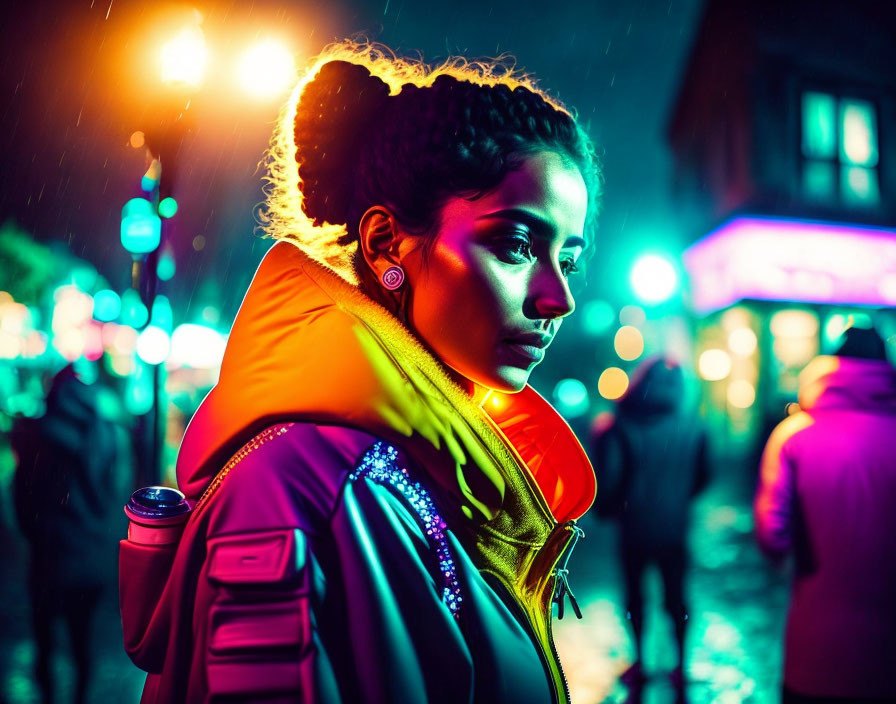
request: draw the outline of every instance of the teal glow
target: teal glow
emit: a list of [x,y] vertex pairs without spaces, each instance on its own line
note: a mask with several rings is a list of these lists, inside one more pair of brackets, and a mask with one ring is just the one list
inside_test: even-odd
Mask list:
[[124,325],[128,325],[135,328],[140,328],[147,324],[148,318],[148,312],[139,295],[134,289],[127,289],[121,297],[121,303],[120,322]]
[[126,202],[122,209],[122,217],[142,216],[153,215],[153,210],[152,203],[145,198],[139,197],[135,197]]
[[118,318],[121,312],[121,299],[116,292],[108,289],[104,289],[97,292],[94,296],[94,308],[93,317],[97,320],[103,322],[111,322]]
[[674,266],[667,258],[657,255],[645,255],[638,259],[631,270],[630,282],[635,295],[643,302],[656,304],[666,301],[675,293],[678,283],[678,276]]
[[607,301],[601,300],[593,300],[584,304],[581,318],[584,329],[587,334],[595,336],[599,336],[607,332],[614,323],[616,317],[614,309]]
[[841,171],[841,191],[843,200],[846,204],[875,206],[880,200],[880,194],[876,170],[855,166],[842,166]]
[[151,203],[143,198],[134,198],[127,202],[122,210],[121,233],[121,241],[124,248],[132,254],[146,254],[157,248],[161,238],[161,222]]
[[126,410],[133,415],[142,415],[150,411],[153,405],[153,377],[151,369],[143,364],[138,362],[135,373],[129,376],[124,396]]
[[171,280],[176,272],[176,264],[173,253],[170,249],[166,248],[161,252],[157,265],[157,275],[160,280],[165,281]]
[[874,107],[870,102],[853,99],[843,99],[840,104],[840,158],[841,162],[858,166],[873,167],[878,164],[878,150],[876,116]]
[[802,151],[805,157],[823,159],[831,159],[835,157],[835,143],[836,139],[835,124],[835,100],[832,95],[815,92],[805,92],[802,97]]
[[834,163],[822,161],[806,161],[803,167],[803,191],[806,197],[814,201],[826,201],[835,197],[836,191],[836,177]]
[[163,295],[157,295],[153,303],[152,308],[151,321],[153,326],[159,327],[167,333],[170,334],[173,328],[173,314],[172,307],[168,298]]
[[584,383],[577,379],[567,378],[558,382],[553,391],[553,397],[557,406],[557,410],[564,416],[568,418],[578,417],[586,413],[590,407],[590,402],[588,392]]
[[159,203],[158,210],[159,215],[163,218],[171,218],[178,212],[178,202],[172,197],[166,197]]

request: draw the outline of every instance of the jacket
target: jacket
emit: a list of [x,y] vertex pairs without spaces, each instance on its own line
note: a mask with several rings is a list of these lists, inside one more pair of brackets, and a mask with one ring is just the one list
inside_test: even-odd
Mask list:
[[684,387],[680,369],[666,367],[662,358],[651,362],[646,362],[626,394],[618,403],[614,416],[598,416],[593,435],[592,449],[601,490],[596,506],[602,516],[617,518],[620,524],[620,537],[624,544],[650,551],[683,544],[686,536],[689,505],[693,496],[705,486],[709,479],[706,434],[698,415],[683,401]]
[[896,370],[885,361],[824,356],[814,359],[800,375],[799,412],[788,417],[772,432],[762,458],[760,482],[754,506],[756,536],[761,547],[773,557],[793,552],[795,565],[785,644],[785,685],[802,694],[838,697],[894,697],[896,692],[892,671],[896,656],[896,497]]
[[116,459],[116,438],[114,425],[101,411],[101,394],[105,392],[98,383],[90,385],[79,380],[70,364],[55,375],[47,399],[47,411],[41,418],[19,418],[14,424],[9,441],[18,461],[14,482],[14,503],[20,527],[31,548],[31,576],[36,582],[56,588],[75,588],[99,585],[111,575],[107,567],[115,547],[115,532],[109,524],[110,511],[106,496],[113,485]]
[[[276,244],[261,263],[233,326],[219,380],[190,423],[178,457],[178,486],[198,504],[175,551],[121,543],[121,596],[126,648],[136,664],[149,672],[143,702],[195,702],[224,698],[319,702],[568,701],[568,694],[551,635],[551,604],[555,589],[566,589],[565,572],[556,580],[557,562],[581,532],[574,523],[592,503],[597,485],[590,464],[568,426],[531,387],[516,395],[490,395],[478,406],[455,384],[442,367],[398,321],[345,280],[291,243]],[[167,581],[147,577],[167,573]]]

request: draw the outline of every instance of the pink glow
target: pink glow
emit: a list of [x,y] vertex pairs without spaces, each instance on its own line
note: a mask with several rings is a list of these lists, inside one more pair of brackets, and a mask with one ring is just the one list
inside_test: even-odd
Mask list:
[[887,306],[896,305],[896,231],[883,229],[807,221],[744,217],[736,217],[686,249],[683,256],[685,267],[690,276],[693,308],[701,314],[726,307],[742,299],[778,300],[817,303]]

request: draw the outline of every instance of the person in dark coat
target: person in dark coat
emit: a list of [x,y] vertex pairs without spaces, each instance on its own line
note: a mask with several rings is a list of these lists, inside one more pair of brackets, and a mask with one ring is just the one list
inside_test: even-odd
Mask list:
[[683,683],[684,640],[688,613],[682,585],[687,563],[685,546],[689,503],[706,483],[709,477],[705,431],[695,412],[684,401],[684,380],[681,368],[675,363],[663,358],[651,358],[639,367],[626,394],[619,400],[612,418],[600,418],[596,424],[592,447],[599,489],[596,505],[599,515],[616,520],[620,523],[620,554],[625,580],[626,607],[634,634],[635,661],[623,678],[631,684],[642,680],[641,647],[643,624],[642,578],[647,567],[656,563],[662,575],[666,609],[674,623],[678,652],[678,665],[672,674],[673,681]]
[[30,548],[29,590],[31,595],[33,625],[36,644],[36,678],[45,702],[53,701],[55,692],[51,666],[53,621],[60,616],[67,622],[73,656],[77,667],[76,702],[85,702],[91,671],[90,624],[101,593],[104,575],[109,572],[110,553],[101,547],[108,542],[107,517],[111,502],[104,496],[114,468],[116,442],[113,424],[102,417],[99,407],[99,386],[83,383],[70,364],[54,377],[46,402],[46,413],[41,418],[20,418],[12,428],[11,443],[17,462],[14,484],[14,501],[19,524]]
[[875,331],[851,327],[834,355],[817,356],[800,374],[799,409],[779,424],[767,442],[761,465],[760,481],[754,504],[756,538],[763,551],[772,558],[794,555],[794,570],[785,641],[783,702],[792,703],[823,702],[896,702],[896,681],[892,675],[896,658],[896,408],[896,371],[886,358],[885,344]]

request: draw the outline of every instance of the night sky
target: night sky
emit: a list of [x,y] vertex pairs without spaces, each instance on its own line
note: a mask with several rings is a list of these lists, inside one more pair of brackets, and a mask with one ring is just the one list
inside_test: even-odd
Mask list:
[[[636,2],[522,3],[506,0],[439,3],[398,0],[272,3],[256,2],[195,3],[204,13],[203,29],[213,54],[205,87],[191,97],[190,130],[179,153],[174,192],[181,206],[172,233],[179,273],[165,287],[183,318],[196,315],[197,307],[215,303],[228,315],[232,314],[267,243],[253,236],[253,206],[262,199],[259,163],[279,107],[277,101],[255,104],[241,97],[228,79],[229,60],[253,40],[270,34],[295,46],[300,62],[333,40],[361,32],[402,52],[420,52],[432,63],[454,53],[473,58],[511,52],[519,66],[537,75],[540,85],[576,111],[603,153],[606,183],[597,257],[589,272],[585,298],[601,297],[625,303],[625,269],[643,246],[661,246],[675,254],[691,236],[677,221],[669,193],[671,163],[665,140],[665,126],[700,14],[702,0],[641,0]],[[138,128],[150,132],[169,119],[172,111],[152,72],[151,56],[164,30],[161,18],[175,10],[164,3],[120,0],[7,1],[2,18],[5,39],[0,60],[3,99],[0,115],[0,223],[11,219],[43,241],[66,243],[73,253],[94,263],[114,288],[128,285],[130,261],[119,242],[120,209],[124,202],[137,194],[144,153],[128,146],[129,135]],[[192,243],[199,234],[206,239],[203,251],[195,251]],[[223,293],[208,280],[225,283]]]

